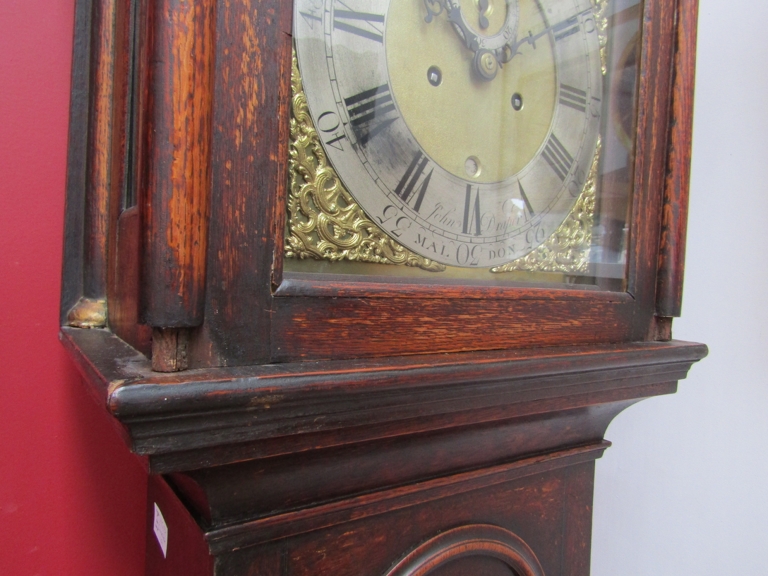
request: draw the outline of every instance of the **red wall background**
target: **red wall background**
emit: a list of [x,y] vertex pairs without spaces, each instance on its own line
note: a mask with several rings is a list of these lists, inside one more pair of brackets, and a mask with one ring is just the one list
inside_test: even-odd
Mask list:
[[70,79],[74,0],[0,0],[0,573],[15,576],[37,575],[134,576],[144,572],[146,473],[142,461],[130,454],[102,408],[90,395],[57,340]]

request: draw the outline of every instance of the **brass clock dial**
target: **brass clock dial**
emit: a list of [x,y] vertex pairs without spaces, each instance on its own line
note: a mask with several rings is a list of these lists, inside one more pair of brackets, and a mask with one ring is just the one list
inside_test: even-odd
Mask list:
[[570,212],[581,192],[594,159],[600,127],[602,80],[599,40],[591,0],[295,0],[295,47],[310,112],[327,157],[345,186],[375,224],[411,251],[446,265],[466,267],[493,267],[525,256],[551,236]]

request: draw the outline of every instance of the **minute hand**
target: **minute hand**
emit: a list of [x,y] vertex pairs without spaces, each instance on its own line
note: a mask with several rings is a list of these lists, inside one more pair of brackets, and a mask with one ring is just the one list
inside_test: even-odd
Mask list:
[[564,34],[568,35],[567,31],[572,29],[576,31],[576,27],[579,23],[579,17],[592,12],[591,8],[587,9],[574,15],[556,24],[550,26],[535,35],[531,32],[519,40],[509,44],[511,54],[510,59],[519,53],[519,49],[526,43],[531,45],[535,49],[537,40],[551,32],[558,38],[558,34]]

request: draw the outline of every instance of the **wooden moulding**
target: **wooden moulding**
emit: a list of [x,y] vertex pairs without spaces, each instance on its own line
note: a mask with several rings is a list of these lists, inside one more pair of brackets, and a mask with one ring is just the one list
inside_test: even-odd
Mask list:
[[292,31],[292,2],[283,0],[241,0],[237,2],[219,2],[217,6],[217,48],[214,84],[215,108],[213,118],[211,219],[209,245],[209,282],[206,288],[206,314],[199,360],[191,366],[269,363],[273,271],[278,275],[280,255],[275,256],[277,246],[282,247],[285,213],[284,197],[287,179]]
[[[216,555],[216,574],[241,574],[313,576],[319,574],[334,574],[338,576],[382,576],[395,568],[418,569],[434,568],[427,573],[441,576],[490,575],[511,575],[510,564],[521,574],[536,574],[537,564],[547,576],[589,576],[589,540],[594,461],[600,450],[564,453],[556,464],[544,464],[543,460],[522,462],[517,474],[508,468],[506,478],[497,478],[498,482],[474,482],[486,475],[487,470],[478,470],[447,479],[435,479],[418,486],[407,498],[399,499],[409,488],[369,494],[356,499],[360,513],[338,523],[325,523],[317,517],[312,525],[301,521],[314,511],[299,511],[282,515],[280,530],[267,530],[273,519],[227,528],[227,540],[222,531],[208,532],[206,537]],[[349,503],[338,502],[324,507],[327,519],[332,519],[333,511]],[[279,538],[267,541],[270,532]],[[412,561],[410,565],[402,566],[403,559]],[[295,531],[295,536],[279,537]]]
[[[228,563],[258,563],[273,558],[264,547],[298,545],[305,537],[330,539],[338,547],[344,535],[402,528],[398,523],[425,524],[418,528],[431,536],[437,532],[425,518],[448,528],[474,518],[473,511],[482,506],[483,521],[507,527],[517,524],[533,532],[519,536],[536,551],[546,550],[542,563],[547,574],[588,574],[588,545],[593,463],[609,445],[603,438],[607,426],[617,414],[640,399],[673,392],[692,364],[708,353],[704,345],[681,342],[648,342],[557,347],[493,352],[293,363],[209,369],[164,374],[152,372],[149,360],[108,331],[63,328],[62,341],[110,413],[126,428],[133,451],[147,456],[151,472],[165,475],[198,523],[222,574],[248,573],[244,568],[223,568]],[[546,567],[556,565],[555,544],[536,536],[561,528],[571,548],[561,573]],[[387,566],[425,538],[412,535],[389,547]],[[574,499],[571,529],[562,528],[563,500]],[[459,516],[443,517],[438,511],[456,504]],[[542,482],[556,491],[542,498]],[[515,555],[507,549],[501,561],[514,562]],[[264,574],[284,574],[272,566]],[[547,517],[538,521],[540,508],[547,510]],[[497,497],[512,503],[499,508]]]
[[112,195],[113,161],[119,154],[115,148],[116,114],[120,102],[117,54],[119,35],[115,32],[118,8],[118,0],[109,0],[94,3],[94,21],[96,25],[93,41],[93,55],[94,59],[89,127],[89,167],[87,185],[85,256],[88,265],[85,269],[83,295],[87,298],[105,298],[107,291],[108,232],[111,212],[110,199]]
[[672,98],[672,121],[669,133],[668,163],[664,193],[664,201],[656,300],[656,313],[663,317],[679,317],[681,312],[690,176],[690,160],[693,126],[693,98],[694,94],[698,5],[698,0],[679,0],[677,10],[678,22]]
[[[636,343],[442,355],[431,355],[381,359],[295,363],[208,370],[190,370],[182,374],[154,374],[146,358],[107,331],[63,328],[61,339],[109,409],[130,431],[135,451],[149,456],[155,471],[194,469],[204,460],[209,466],[243,459],[278,455],[305,447],[325,447],[388,436],[406,421],[408,430],[420,432],[464,424],[578,408],[602,402],[616,402],[674,391],[674,383],[685,376],[692,363],[706,356],[706,345],[679,342]],[[265,441],[289,436],[291,447]],[[255,440],[263,441],[259,447],[242,444]]]
[[385,576],[425,576],[440,566],[466,556],[489,556],[501,561],[520,576],[544,576],[543,569],[530,547],[516,535],[509,531],[495,526],[474,524],[451,529],[433,538],[419,546],[389,570]]
[[483,469],[460,473],[419,483],[358,496],[348,499],[283,513],[208,531],[206,535],[212,553],[216,554],[247,546],[251,546],[342,525],[351,522],[391,513],[471,492],[486,489],[526,477],[592,461],[600,457],[609,444],[598,443],[594,445],[566,450],[553,455],[542,455]]
[[62,275],[62,287],[60,313],[60,323],[64,325],[68,324],[67,315],[83,295],[84,271],[86,265],[84,261],[86,186],[87,177],[88,139],[87,127],[90,108],[88,100],[90,85],[92,19],[91,17],[92,7],[89,0],[77,0],[75,8],[75,32],[72,62],[73,62],[71,79],[72,89],[70,104],[70,122],[68,146],[65,216],[66,227],[65,231],[63,260],[65,264]]
[[676,1],[643,2],[642,41],[637,99],[640,104],[636,123],[635,158],[631,204],[631,218],[627,282],[628,290],[637,300],[637,312],[643,316],[642,322],[636,317],[633,321],[633,334],[630,340],[646,340],[654,320],[655,309],[656,275],[661,223],[660,215],[663,199],[664,174],[666,168],[667,138],[670,114],[670,100],[676,33]]
[[145,209],[143,215],[145,224],[143,293],[144,321],[157,328],[187,328],[200,325],[203,321],[211,172],[210,163],[214,53],[215,1],[158,0],[152,3],[147,19],[149,60],[147,84],[148,116],[145,130],[147,162]]
[[64,274],[62,293],[62,314],[64,323],[85,328],[104,327],[107,323],[107,280],[110,254],[113,249],[112,224],[117,216],[119,194],[122,184],[122,152],[125,142],[125,110],[126,94],[124,53],[127,39],[123,5],[120,0],[97,2],[79,0],[76,9],[76,25],[77,35],[73,57],[71,120],[68,179],[67,220],[65,253],[68,269]]

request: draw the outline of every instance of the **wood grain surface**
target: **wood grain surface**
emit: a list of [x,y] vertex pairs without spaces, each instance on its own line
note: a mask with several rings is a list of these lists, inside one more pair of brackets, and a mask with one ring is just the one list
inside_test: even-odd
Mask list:
[[210,154],[213,92],[215,0],[156,0],[149,3],[147,48],[148,56],[146,139],[146,192],[143,198],[144,241],[143,264],[143,301],[145,322],[155,328],[190,328],[202,323],[205,305],[205,289],[211,173]]
[[[145,457],[158,482],[155,493],[183,524],[180,563],[196,557],[194,569],[219,575],[452,576],[469,573],[479,576],[589,576],[594,461],[606,450],[605,429],[620,411],[644,398],[670,393],[707,350],[702,344],[668,341],[680,305],[689,168],[696,0],[647,0],[643,6],[635,164],[621,176],[633,182],[626,290],[611,293],[599,286],[494,286],[282,273],[290,97],[291,3],[277,0],[143,0],[135,13],[127,0],[78,1],[68,186],[66,260],[61,313],[84,296],[109,297],[109,329],[62,328],[61,340],[90,385],[89,389],[135,452]],[[154,549],[153,574],[173,574]],[[127,196],[138,198],[137,206],[123,205]]]
[[672,116],[670,129],[667,171],[664,192],[664,204],[662,216],[662,225],[656,305],[657,315],[665,317],[679,317],[681,312],[690,179],[690,169],[693,128],[693,99],[694,95],[698,6],[698,0],[678,0],[677,17],[678,22],[672,100]]
[[[669,337],[670,323],[659,325],[654,314],[665,312],[671,286],[677,295],[681,285],[687,178],[685,165],[689,152],[695,2],[645,2],[638,93],[639,100],[626,292],[609,293],[601,290],[551,287],[490,287],[394,282],[378,279],[356,282],[344,277],[320,276],[311,279],[282,274],[288,127],[291,9],[286,2],[183,3],[178,0],[144,2],[137,63],[141,84],[138,90],[140,152],[136,157],[141,205],[137,222],[145,242],[131,253],[129,233],[108,250],[103,232],[84,234],[97,240],[72,267],[100,278],[98,256],[142,265],[141,296],[117,289],[109,293],[119,314],[113,315],[116,331],[145,352],[147,328],[127,326],[137,305],[145,312],[137,319],[157,328],[192,328],[188,333],[188,365],[194,368],[444,352],[456,352],[650,340]],[[104,182],[126,151],[103,133],[114,115],[103,108],[123,102],[105,91],[109,86],[100,80],[88,86],[93,106],[90,133],[99,135],[89,153],[88,175],[90,183]],[[88,198],[85,220],[100,230],[118,216],[105,208],[103,194]],[[111,63],[98,55],[119,41],[125,25],[107,29],[101,48],[93,48],[94,74]]]
[[270,345],[272,268],[278,251],[282,250],[282,230],[275,230],[284,219],[284,197],[287,178],[288,113],[290,103],[291,3],[278,0],[219,2],[218,11],[212,157],[212,203],[206,324],[197,349],[200,360],[192,359],[193,366],[265,363],[270,360]]

